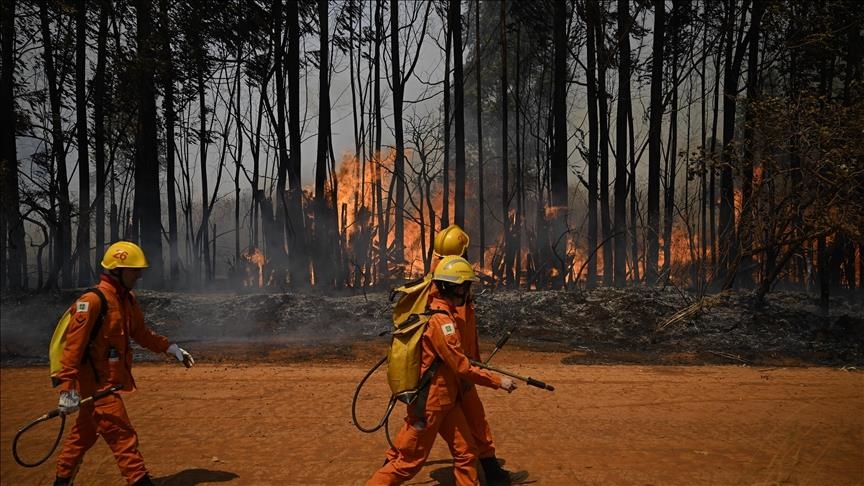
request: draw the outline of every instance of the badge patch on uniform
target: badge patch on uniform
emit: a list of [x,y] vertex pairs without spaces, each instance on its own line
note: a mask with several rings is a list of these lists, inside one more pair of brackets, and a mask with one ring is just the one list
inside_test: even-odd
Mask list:
[[78,301],[76,304],[76,312],[88,312],[89,308],[89,302],[85,301]]
[[447,323],[442,325],[442,331],[445,336],[447,336],[455,333],[456,331],[455,327],[453,323]]

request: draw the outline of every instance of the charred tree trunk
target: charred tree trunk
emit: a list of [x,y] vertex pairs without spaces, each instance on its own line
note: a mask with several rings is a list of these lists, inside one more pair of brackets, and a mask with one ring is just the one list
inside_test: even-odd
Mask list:
[[588,216],[588,243],[589,259],[587,266],[586,287],[591,288],[597,287],[597,263],[596,250],[598,246],[598,151],[599,125],[598,121],[597,58],[595,36],[596,29],[601,28],[598,24],[596,0],[587,0],[585,8],[587,62],[586,73],[587,95],[587,106],[589,130],[588,157],[588,186],[587,190]]
[[609,202],[609,188],[610,184],[609,171],[609,119],[608,96],[606,84],[606,74],[610,57],[605,41],[605,11],[602,4],[595,3],[597,15],[597,19],[595,31],[596,46],[598,58],[598,74],[597,78],[599,135],[600,216],[603,241],[602,245],[603,259],[603,281],[605,286],[611,286],[614,280],[613,261],[613,233]]
[[670,35],[672,57],[670,77],[671,93],[671,101],[669,117],[669,144],[667,152],[667,160],[665,173],[666,177],[664,204],[663,237],[663,250],[664,260],[663,271],[667,279],[671,277],[672,265],[672,232],[674,220],[676,199],[675,200],[677,176],[678,113],[679,107],[678,99],[679,73],[678,55],[681,51],[680,0],[674,0],[672,14],[670,21]]
[[167,197],[168,228],[169,264],[168,281],[174,283],[180,277],[179,256],[179,230],[177,216],[177,188],[175,162],[175,132],[176,120],[175,97],[175,79],[174,56],[171,46],[173,35],[170,23],[171,17],[167,0],[159,0],[162,42],[163,106],[166,145],[165,149]]
[[374,119],[375,130],[374,149],[375,159],[374,163],[375,179],[375,201],[377,209],[378,244],[379,263],[378,274],[378,281],[382,280],[388,276],[388,254],[387,250],[388,228],[388,218],[384,211],[383,196],[384,191],[383,172],[383,158],[381,153],[382,145],[382,128],[381,75],[380,71],[381,63],[381,46],[384,36],[384,25],[382,7],[383,0],[375,0],[375,31],[376,29],[374,64]]
[[753,105],[760,99],[759,66],[758,60],[761,20],[766,3],[762,0],[754,0],[751,20],[746,87],[747,91],[747,99],[744,124],[742,164],[742,200],[740,222],[740,242],[742,247],[741,262],[738,269],[736,279],[743,288],[751,288],[753,284],[753,250],[755,234],[751,219],[756,202],[753,197],[753,183],[755,160],[754,147],[756,143],[753,125],[755,121]]
[[443,86],[444,91],[443,96],[443,143],[444,147],[443,152],[442,183],[442,202],[441,229],[445,228],[451,224],[451,212],[450,208],[451,204],[451,160],[450,155],[451,139],[451,125],[452,113],[450,68],[452,52],[452,26],[447,21],[445,37],[445,60]]
[[[733,143],[735,134],[735,119],[740,70],[746,45],[739,40],[736,44],[734,37],[736,32],[735,23],[737,12],[737,0],[728,0],[726,4],[726,39],[723,76],[723,130],[722,163],[720,179],[719,248],[720,257],[719,270],[723,290],[733,287],[736,269],[739,261],[740,253],[734,206],[734,180],[735,148]],[[745,0],[742,7],[739,32],[743,29],[746,7],[750,0]]]
[[650,99],[650,121],[648,139],[649,153],[647,197],[646,261],[645,266],[647,284],[652,285],[657,281],[659,275],[658,268],[659,237],[660,225],[660,161],[662,154],[661,138],[662,116],[664,111],[662,86],[663,82],[663,75],[665,28],[665,0],[654,0],[654,23]]
[[454,99],[455,181],[454,223],[465,229],[465,196],[466,174],[465,136],[463,58],[462,53],[462,27],[461,0],[450,0],[449,15],[453,38],[454,72]]
[[299,99],[300,87],[300,17],[297,2],[289,1],[287,10],[288,32],[288,55],[286,72],[288,83],[288,130],[290,155],[286,161],[289,196],[286,202],[284,193],[280,194],[287,217],[285,230],[288,238],[289,258],[289,277],[291,285],[296,287],[303,283],[310,283],[307,248],[305,243],[307,238],[301,176],[301,160],[300,103]]
[[[554,127],[554,150],[550,165],[550,186],[552,213],[552,242],[561,241],[565,243],[563,248],[553,248],[553,253],[566,255],[566,239],[560,238],[566,231],[567,208],[568,204],[567,143],[567,85],[568,81],[567,62],[567,56],[568,48],[566,26],[567,18],[567,6],[564,0],[554,0],[553,35],[554,57],[553,92],[552,112]],[[563,287],[565,276],[567,272],[566,263],[566,258],[563,258],[565,268],[559,268],[556,279],[554,283],[557,288]]]
[[154,42],[151,0],[136,0],[138,55],[138,128],[136,134],[135,183],[135,211],[139,225],[141,246],[148,258],[149,266],[147,284],[150,288],[161,288],[163,283],[162,232],[159,181],[159,166],[156,109],[155,70]]
[[[55,67],[53,43],[50,27],[48,0],[40,0],[40,23],[44,49],[44,65],[49,94],[51,117],[51,150],[56,172],[51,194],[56,194],[58,205],[58,213],[51,216],[51,223],[54,234],[53,262],[49,275],[49,285],[61,285],[67,288],[72,287],[71,250],[71,203],[69,197],[67,168],[66,163],[65,136],[62,125],[61,110],[61,88],[58,84],[57,72]],[[51,208],[55,207],[52,200]],[[58,281],[58,274],[62,280]]]
[[404,249],[405,190],[405,162],[404,137],[402,121],[403,109],[404,81],[402,80],[400,51],[399,46],[399,0],[390,0],[391,43],[393,104],[393,115],[395,146],[394,173],[395,194],[394,229],[394,243],[395,247],[394,258],[397,266],[401,272],[405,266]]
[[25,234],[19,206],[20,201],[18,183],[19,176],[16,143],[16,114],[14,90],[15,50],[15,0],[3,0],[0,10],[2,21],[2,33],[0,33],[0,46],[2,46],[2,72],[0,76],[0,128],[0,171],[3,175],[0,218],[0,289],[20,290],[27,287]]
[[630,104],[630,32],[631,22],[628,0],[618,0],[617,24],[618,28],[617,32],[619,61],[618,72],[618,95],[616,121],[616,168],[614,194],[615,199],[614,246],[614,282],[616,287],[622,287],[626,285],[627,225],[627,171],[628,149],[628,133],[627,120]]
[[87,10],[86,0],[76,0],[76,13],[75,56],[75,92],[79,187],[79,215],[76,240],[78,269],[78,287],[87,286],[93,278],[90,257],[90,177],[87,108],[86,71],[86,40]]
[[501,58],[501,99],[502,121],[501,138],[502,147],[501,151],[502,189],[502,214],[504,249],[504,274],[502,280],[506,285],[512,285],[516,283],[516,279],[513,262],[516,250],[513,240],[513,234],[514,229],[511,221],[510,204],[509,155],[509,146],[508,142],[509,134],[508,118],[509,112],[508,71],[507,20],[507,0],[502,0],[500,14]]
[[95,234],[96,254],[98,258],[106,247],[106,237],[105,230],[106,220],[105,193],[107,185],[105,152],[106,148],[105,125],[106,105],[108,101],[106,94],[106,75],[108,24],[111,2],[107,0],[100,0],[99,24],[97,38],[97,54],[96,67],[93,80],[94,90],[94,155],[96,184],[95,189]]
[[[318,12],[320,24],[319,95],[319,116],[318,139],[315,179],[315,189],[316,217],[314,232],[315,243],[311,250],[316,253],[315,285],[324,288],[333,288],[335,284],[336,267],[338,260],[338,238],[335,215],[336,206],[329,204],[325,186],[328,172],[328,158],[330,142],[330,112],[329,81],[330,72],[329,55],[329,12],[327,0],[318,0]],[[330,188],[335,192],[335,186]]]
[[[289,262],[284,248],[290,239],[286,230],[289,225],[288,220],[289,204],[286,195],[289,161],[286,132],[285,70],[283,66],[283,59],[285,55],[285,48],[283,42],[283,0],[274,0],[272,6],[274,22],[273,38],[276,99],[277,124],[276,129],[277,157],[277,176],[276,193],[274,197],[274,229],[279,232],[281,243],[278,248],[271,248],[276,251],[276,255],[269,255],[275,267],[276,284],[283,287],[287,282]],[[299,60],[299,54],[294,50],[299,50],[298,41],[294,39],[298,14],[296,3],[289,1],[287,10],[288,34],[288,65],[292,63],[295,55]],[[293,102],[295,85],[289,76],[289,94]],[[292,140],[295,133],[291,132]]]
[[484,148],[482,106],[481,61],[480,20],[479,22],[480,6],[480,0],[475,0],[475,52],[476,98],[477,123],[478,175],[478,191],[477,198],[479,207],[478,211],[479,217],[478,231],[479,235],[479,253],[478,257],[480,268],[485,268],[485,251],[486,247],[485,238],[485,200],[484,177]]

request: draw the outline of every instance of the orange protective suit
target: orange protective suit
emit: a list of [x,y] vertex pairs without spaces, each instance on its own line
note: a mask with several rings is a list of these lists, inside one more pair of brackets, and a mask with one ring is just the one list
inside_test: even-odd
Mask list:
[[408,406],[405,422],[394,440],[395,449],[388,450],[388,462],[369,479],[367,486],[399,485],[415,476],[422,467],[430,452],[436,436],[439,432],[447,443],[454,460],[454,474],[457,486],[478,485],[478,479],[470,430],[460,407],[462,380],[496,389],[501,387],[500,377],[472,365],[463,350],[456,308],[435,293],[430,297],[429,310],[444,311],[432,315],[422,338],[422,356],[421,375],[429,369],[438,358],[440,361],[427,389],[428,395],[422,408],[422,398]]
[[[117,384],[123,385],[123,392],[135,391],[135,383],[131,373],[133,357],[130,339],[134,339],[139,345],[158,353],[165,353],[169,346],[168,339],[155,333],[147,327],[140,307],[133,293],[109,276],[103,275],[98,285],[106,299],[108,309],[103,322],[91,345],[88,346],[92,329],[99,315],[101,302],[98,296],[92,293],[83,294],[72,307],[72,314],[66,337],[66,343],[61,360],[62,369],[57,376],[60,390],[77,390],[82,398]],[[112,451],[122,475],[130,485],[148,475],[138,445],[138,438],[127,414],[122,398],[116,393],[82,406],[71,429],[64,442],[58,456],[56,471],[58,477],[68,478],[73,476],[84,455],[101,435]]]
[[[461,400],[461,407],[471,432],[478,459],[495,457],[496,452],[491,430],[487,421],[484,407],[481,401],[477,390],[472,382],[464,382]],[[456,322],[461,325],[459,329],[463,351],[468,358],[477,361],[481,361],[479,346],[479,339],[476,321],[475,306],[473,298],[469,298],[465,306],[455,307],[456,317]],[[434,286],[430,291],[430,297],[436,295],[438,291]],[[440,260],[436,260],[429,273],[433,273]]]
[[[490,427],[486,418],[484,407],[480,399],[476,386],[470,382],[463,382],[461,402],[461,407],[471,431],[472,436],[476,449],[477,457],[481,459],[495,457],[495,448]],[[465,306],[457,308],[457,322],[464,326],[460,329],[463,350],[468,358],[477,361],[481,361],[479,347],[479,341],[476,323],[475,308],[473,299],[469,299]]]

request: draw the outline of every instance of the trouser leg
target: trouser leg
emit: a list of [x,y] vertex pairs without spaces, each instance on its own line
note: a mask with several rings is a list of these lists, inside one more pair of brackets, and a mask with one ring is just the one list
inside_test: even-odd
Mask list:
[[388,450],[388,462],[378,469],[367,482],[366,486],[393,486],[398,485],[414,477],[420,470],[428,457],[440,426],[442,412],[426,410],[425,419],[410,416],[406,417],[405,422],[394,440],[395,449]]
[[119,395],[113,394],[102,398],[97,404],[95,418],[98,431],[111,449],[122,475],[128,484],[133,484],[147,476],[147,472],[142,455],[139,449],[138,436],[129,418],[122,399]]
[[473,385],[462,391],[461,403],[462,409],[466,419],[471,429],[471,435],[475,445],[478,458],[482,458],[495,457],[495,447],[490,428],[485,414],[485,410],[478,393],[476,386]]
[[87,451],[94,445],[98,435],[94,418],[94,408],[92,402],[82,405],[69,432],[63,442],[58,457],[56,467],[56,476],[60,478],[72,478]]
[[479,484],[476,466],[476,456],[469,426],[461,408],[457,406],[450,410],[442,422],[439,432],[448,445],[454,461],[454,478],[457,486],[475,486]]

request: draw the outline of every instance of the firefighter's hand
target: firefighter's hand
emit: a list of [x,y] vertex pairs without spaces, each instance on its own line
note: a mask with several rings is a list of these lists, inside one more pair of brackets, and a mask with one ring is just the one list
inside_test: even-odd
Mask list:
[[191,368],[194,364],[194,360],[191,355],[186,351],[181,348],[174,343],[172,343],[167,350],[168,354],[173,356],[179,361],[183,363],[186,368]]
[[511,378],[507,377],[502,377],[501,380],[501,388],[510,393],[516,389],[517,387],[515,383]]
[[61,415],[66,415],[74,413],[78,411],[80,406],[80,396],[76,390],[69,390],[67,391],[61,391],[59,399],[58,407]]

